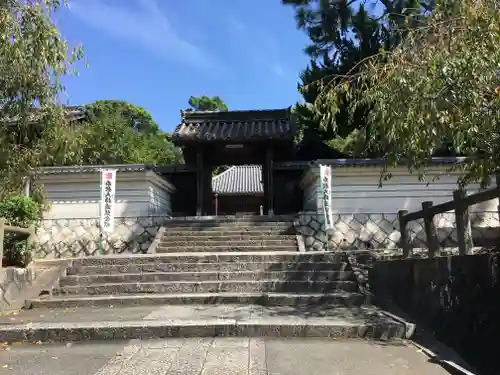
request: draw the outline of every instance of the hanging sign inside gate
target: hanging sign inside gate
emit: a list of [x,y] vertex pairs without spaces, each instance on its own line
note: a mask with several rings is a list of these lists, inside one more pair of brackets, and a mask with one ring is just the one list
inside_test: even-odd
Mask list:
[[114,228],[115,188],[116,182],[116,170],[107,169],[101,171],[101,192],[100,215],[100,224],[102,232],[113,232]]
[[320,165],[320,182],[322,195],[323,209],[324,216],[325,220],[325,226],[327,230],[333,228],[332,202],[331,197],[332,192],[331,191],[331,166]]

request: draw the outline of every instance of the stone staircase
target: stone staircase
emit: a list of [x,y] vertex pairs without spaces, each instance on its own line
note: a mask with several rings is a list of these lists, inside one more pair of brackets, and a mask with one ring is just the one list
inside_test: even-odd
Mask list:
[[172,221],[165,229],[155,254],[92,257],[55,261],[37,261],[46,265],[65,263],[66,270],[50,293],[26,302],[26,309],[15,318],[30,322],[29,330],[0,316],[0,333],[5,340],[68,340],[219,336],[287,336],[391,338],[404,336],[404,326],[376,308],[366,304],[366,297],[360,288],[346,254],[327,252],[298,252],[290,222],[265,219],[255,223],[243,219],[216,222]]
[[357,293],[357,285],[353,277],[353,273],[341,259],[342,255],[330,253],[306,253],[274,251],[270,252],[174,253],[124,257],[83,258],[71,260],[64,276],[60,278],[59,283],[53,290],[51,295],[30,301],[30,307],[77,307],[86,306],[170,304],[243,303],[269,305],[289,305],[321,303],[331,303],[347,306],[359,306],[364,302],[364,295]]
[[245,216],[241,217],[224,217],[208,220],[172,220],[163,228],[162,237],[155,250],[156,253],[172,253],[188,251],[193,252],[201,251],[205,252],[246,251],[297,251],[298,247],[295,231],[293,227],[293,218],[287,217],[270,218],[266,216]]

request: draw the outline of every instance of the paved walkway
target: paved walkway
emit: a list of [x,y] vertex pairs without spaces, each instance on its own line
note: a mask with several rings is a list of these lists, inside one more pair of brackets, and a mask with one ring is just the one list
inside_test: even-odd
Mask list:
[[396,341],[387,344],[360,340],[336,341],[325,339],[274,339],[244,338],[209,338],[205,339],[178,339],[119,342],[115,341],[67,344],[15,344],[0,352],[0,374],[31,375],[139,375],[143,374],[180,375],[349,375],[357,374],[392,375],[444,375],[448,373],[438,365],[431,363],[425,355],[412,346]]

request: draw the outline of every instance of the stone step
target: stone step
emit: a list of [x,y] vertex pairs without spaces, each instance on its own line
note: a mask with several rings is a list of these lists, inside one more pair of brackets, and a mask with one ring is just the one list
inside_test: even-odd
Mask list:
[[43,309],[43,319],[39,310],[23,310],[14,321],[0,318],[8,324],[0,324],[0,333],[3,342],[9,343],[30,342],[52,342],[100,340],[124,340],[137,339],[141,340],[169,338],[238,336],[243,337],[316,337],[340,339],[366,338],[381,340],[405,337],[405,327],[381,311],[374,308],[353,308],[325,306],[312,313],[299,308],[283,306],[272,307],[231,305],[227,306],[207,305],[165,307],[125,306],[109,308],[104,307]]
[[282,241],[286,241],[291,240],[296,241],[296,235],[284,235],[274,234],[264,235],[260,233],[255,235],[251,235],[239,234],[233,236],[221,235],[212,235],[206,236],[200,233],[200,235],[186,236],[168,235],[164,235],[161,240],[165,242],[176,241],[218,241],[222,242],[237,241],[275,241],[277,240]]
[[185,226],[176,226],[174,227],[165,227],[165,231],[163,231],[167,234],[173,232],[185,231],[186,232],[217,232],[246,231],[257,231],[281,233],[284,232],[289,232],[295,229],[291,226],[213,226],[207,227]]
[[168,247],[221,247],[219,246],[226,247],[229,245],[232,247],[247,246],[262,246],[267,247],[284,246],[297,247],[297,243],[296,239],[290,240],[270,240],[256,239],[248,240],[250,239],[238,240],[208,240],[210,239],[202,240],[185,240],[181,241],[173,238],[167,240],[164,237],[158,245],[159,248]]
[[304,263],[270,262],[218,262],[216,263],[151,263],[137,264],[85,266],[69,267],[67,270],[67,275],[110,275],[132,273],[136,273],[143,274],[161,272],[234,272],[248,271],[250,272],[261,271],[289,271],[312,272],[332,271],[341,272],[351,272],[349,271],[344,271],[345,263],[319,262],[313,263],[309,262]]
[[180,230],[178,229],[169,231],[165,231],[163,237],[171,237],[175,236],[182,237],[207,237],[222,236],[226,237],[243,236],[260,236],[258,237],[267,236],[288,236],[296,234],[295,229],[291,228],[283,230],[256,230],[253,228],[246,230],[239,229],[229,230],[226,229],[222,230],[208,230],[204,231],[198,230]]
[[270,228],[285,228],[293,226],[293,222],[278,222],[260,221],[256,222],[248,221],[224,222],[215,223],[213,222],[170,222],[166,221],[164,225],[166,229],[175,228],[248,228],[246,227],[263,228],[267,227]]
[[[75,258],[70,260],[72,267],[114,265],[123,265],[165,263],[201,263],[236,262],[240,263],[245,262],[323,262],[342,263],[347,261],[347,257],[345,253],[320,251],[308,252],[286,251],[261,251],[257,252],[200,252],[194,253],[184,252],[160,254],[118,255],[99,256],[82,258]],[[39,261],[35,264],[43,266],[44,261]]]
[[266,306],[302,306],[306,308],[313,308],[313,305],[337,305],[350,307],[361,306],[365,301],[365,296],[358,293],[349,293],[341,291],[329,293],[305,293],[301,294],[293,293],[191,293],[175,294],[171,293],[165,294],[118,295],[96,296],[52,296],[26,301],[25,308],[66,308],[92,306],[114,306],[155,305],[180,305],[195,304],[199,305],[216,304],[238,304],[245,305],[252,304]]
[[303,280],[328,281],[332,280],[347,281],[352,279],[354,273],[347,271],[273,271],[269,272],[263,271],[242,271],[224,272],[212,271],[190,272],[169,272],[139,273],[128,273],[105,275],[80,276],[80,275],[67,276],[60,279],[60,286],[85,286],[97,284],[114,283],[124,283],[141,282],[143,283],[165,281],[213,281],[236,280],[242,281],[265,280],[280,280],[299,281]]
[[237,215],[239,216],[231,215],[218,215],[220,216],[204,217],[175,217],[168,220],[169,223],[213,223],[242,222],[240,221],[249,222],[292,222],[297,215],[276,215],[272,216],[264,215]]
[[19,325],[1,326],[0,333],[3,342],[8,343],[31,342],[68,342],[122,340],[144,340],[178,338],[232,337],[303,338],[367,339],[385,341],[404,338],[405,334],[405,326],[397,321],[385,322],[370,322],[347,324],[343,322],[324,320],[309,321],[305,319],[299,321],[281,322],[276,319],[272,321],[255,319],[246,321],[227,319],[196,320],[192,321],[166,319],[168,320],[147,320],[102,322],[98,321],[77,323],[73,322],[41,323],[31,324],[29,329],[26,325]]
[[189,246],[185,247],[181,246],[170,246],[158,245],[155,251],[160,254],[165,253],[176,253],[180,251],[193,252],[247,252],[270,251],[298,251],[298,247],[296,243],[289,245],[248,245],[244,244],[238,245],[229,244],[221,245],[213,245],[209,244],[194,246]]
[[268,292],[291,293],[327,293],[341,290],[348,292],[355,292],[357,289],[357,284],[352,281],[310,281],[266,280],[247,281],[233,280],[227,280],[225,281],[203,281],[147,282],[117,283],[85,285],[65,286],[58,288],[53,291],[53,295],[104,295],[158,293],[162,294],[167,293],[219,293],[232,292],[249,293]]

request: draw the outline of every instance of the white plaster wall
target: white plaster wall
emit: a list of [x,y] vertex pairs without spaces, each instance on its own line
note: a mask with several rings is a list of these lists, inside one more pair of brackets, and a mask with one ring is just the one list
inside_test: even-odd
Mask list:
[[[431,201],[435,204],[443,203],[453,199],[453,191],[457,189],[457,183],[458,175],[445,175],[446,167],[436,168],[428,173],[427,182],[419,180],[417,174],[411,174],[406,170],[402,168],[394,171],[391,179],[383,182],[381,188],[379,185],[380,171],[377,167],[337,168],[332,170],[332,212],[340,214],[347,213],[396,213],[400,210],[404,209],[410,212],[420,210],[423,201]],[[471,206],[470,211],[497,211],[498,199]],[[467,187],[467,193],[473,193],[479,191],[479,185],[473,184]],[[434,176],[439,176],[438,180],[432,181]]]
[[153,182],[148,182],[148,192],[151,212],[154,214],[166,214],[171,215],[171,197],[169,192],[162,186]]
[[316,211],[318,207],[319,199],[321,195],[319,176],[319,169],[317,170],[312,170],[307,173],[302,187],[304,196],[303,210],[308,211]]
[[[306,249],[345,248],[359,249],[364,248],[392,248],[398,246],[399,236],[398,211],[403,209],[413,212],[420,210],[423,201],[432,201],[435,205],[453,200],[453,191],[458,188],[457,182],[459,175],[447,175],[445,166],[428,170],[427,177],[428,182],[418,180],[418,175],[409,173],[407,169],[401,168],[391,171],[393,177],[379,186],[380,176],[380,167],[332,167],[332,210],[334,233],[328,237],[323,222],[323,203],[318,168],[307,172],[302,180],[305,198],[309,205],[313,202],[314,189],[312,185],[316,185],[317,207],[316,214],[310,213],[301,215],[298,227],[304,237]],[[475,246],[489,246],[496,241],[499,222],[497,210],[499,199],[494,199],[470,207],[472,236]],[[435,219],[441,246],[456,246],[457,242],[454,211],[437,215]],[[422,219],[409,223],[410,238],[414,247],[426,247],[426,239]],[[470,184],[466,189],[469,194],[479,191],[479,184]],[[304,211],[311,211],[305,206]]]
[[[100,178],[98,173],[86,173],[82,174],[54,175],[45,176],[41,179],[47,198],[51,204],[51,208],[44,215],[44,219],[58,219],[99,218]],[[151,202],[148,183],[144,172],[128,173],[121,173],[117,172],[115,217],[138,217],[151,215]]]
[[[380,167],[332,167],[332,214],[379,213],[395,214],[400,210],[404,209],[410,212],[420,210],[423,201],[431,201],[435,204],[446,202],[453,199],[453,191],[457,189],[458,174],[450,175],[446,174],[447,167],[435,167],[427,172],[427,181],[419,181],[418,175],[409,173],[406,168],[399,168],[392,171],[393,176],[390,180],[381,182],[383,186],[379,187],[380,173]],[[314,209],[314,198],[318,212],[322,212],[322,196],[319,178],[319,167],[309,172],[314,177],[314,181],[304,186],[304,210]],[[495,199],[469,207],[472,212],[492,211],[496,212],[499,199]],[[472,184],[466,187],[469,194],[479,191],[479,184]],[[437,175],[438,179],[432,180]]]

